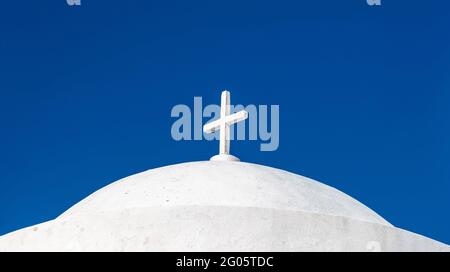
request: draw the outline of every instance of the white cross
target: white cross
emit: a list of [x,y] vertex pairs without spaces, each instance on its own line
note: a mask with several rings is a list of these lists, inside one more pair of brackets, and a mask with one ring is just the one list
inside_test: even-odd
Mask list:
[[211,160],[240,160],[235,157],[230,155],[230,126],[236,123],[244,120],[248,118],[248,112],[244,110],[238,112],[230,115],[230,92],[224,90],[221,95],[221,99],[220,118],[212,122],[208,123],[204,125],[203,130],[206,133],[212,133],[220,129],[220,136],[219,155],[212,157]]

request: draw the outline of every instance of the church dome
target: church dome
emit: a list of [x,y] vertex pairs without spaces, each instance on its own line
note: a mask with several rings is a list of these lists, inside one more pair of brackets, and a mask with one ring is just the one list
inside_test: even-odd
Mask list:
[[178,164],[150,170],[118,180],[92,194],[72,207],[55,219],[0,236],[0,251],[290,251],[450,251],[448,246],[423,236],[394,227],[373,211],[356,200],[336,189],[308,178],[285,171],[255,164],[232,161],[204,161]]
[[71,208],[59,217],[62,218],[77,214],[117,211],[149,207],[198,206],[249,207],[296,211],[344,217],[364,221],[386,225],[390,225],[387,221],[366,206],[342,192],[334,188],[308,178],[275,168],[250,163],[236,162],[201,161],[174,165],[153,169],[118,180],[92,194]]
[[448,246],[428,238],[395,227],[369,208],[341,191],[311,179],[282,170],[255,164],[240,162],[238,158],[230,154],[230,141],[228,137],[231,124],[248,119],[248,112],[244,110],[230,114],[230,92],[222,91],[220,118],[205,125],[202,130],[207,134],[220,130],[219,154],[212,157],[210,161],[184,163],[153,169],[118,180],[90,195],[53,220],[0,236],[0,251],[369,251],[450,251]]

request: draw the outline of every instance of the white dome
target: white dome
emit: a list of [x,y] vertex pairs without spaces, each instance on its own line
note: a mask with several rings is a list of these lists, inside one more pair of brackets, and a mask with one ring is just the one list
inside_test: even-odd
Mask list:
[[274,168],[242,162],[205,161],[180,164],[154,169],[119,180],[99,190],[78,203],[54,220],[19,230],[0,237],[0,251],[375,251],[450,251],[448,246],[433,240],[395,227],[358,201],[331,187],[304,177]]
[[114,182],[92,194],[71,208],[59,217],[63,218],[74,214],[107,211],[114,211],[148,207],[197,206],[231,206],[265,208],[298,211],[346,217],[358,220],[388,225],[389,223],[373,211],[353,198],[334,188],[308,178],[285,171],[269,167],[254,164],[239,162],[225,162],[203,161],[178,164],[149,170]]

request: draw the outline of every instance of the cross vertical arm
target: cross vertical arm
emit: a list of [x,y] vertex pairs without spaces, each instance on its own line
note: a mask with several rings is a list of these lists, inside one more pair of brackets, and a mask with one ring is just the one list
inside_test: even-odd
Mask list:
[[230,93],[226,90],[222,92],[221,97],[221,103],[220,120],[221,120],[220,127],[220,139],[219,154],[229,154],[230,146],[230,142],[229,144],[230,138],[230,128],[225,119],[230,113]]

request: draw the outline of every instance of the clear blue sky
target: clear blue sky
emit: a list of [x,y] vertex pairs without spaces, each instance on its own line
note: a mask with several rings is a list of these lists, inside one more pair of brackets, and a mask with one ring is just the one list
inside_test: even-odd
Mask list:
[[174,142],[170,135],[172,105],[182,103],[192,105],[194,96],[203,96],[204,103],[218,103],[221,89],[231,90],[232,101],[244,104],[280,104],[280,148],[275,152],[259,152],[259,142],[240,141],[232,143],[232,151],[245,161],[282,168],[315,179],[344,191],[373,209],[396,226],[445,242],[450,243],[450,1],[382,1],[382,7],[369,7],[364,0],[342,1],[117,1],[82,0],[81,7],[69,7],[64,0],[52,1],[3,1],[0,11],[0,234],[51,219],[94,191],[120,178],[148,169],[176,163],[207,159],[217,151],[217,142],[197,141]]

